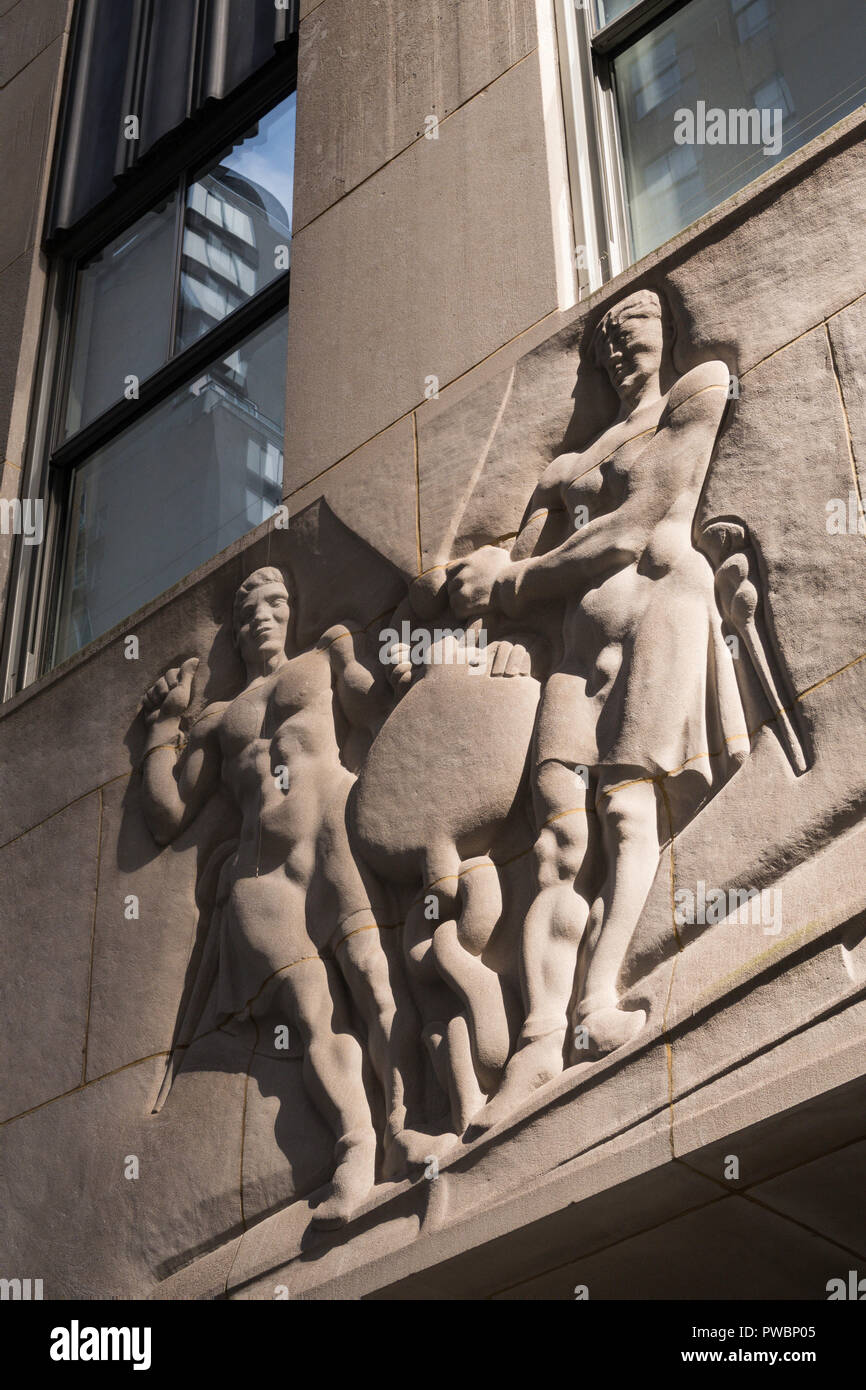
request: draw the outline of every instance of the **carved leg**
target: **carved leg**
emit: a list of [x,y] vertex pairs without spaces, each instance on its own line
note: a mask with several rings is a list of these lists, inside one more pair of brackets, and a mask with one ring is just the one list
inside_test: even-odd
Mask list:
[[439,970],[466,1005],[466,1020],[478,1082],[474,1089],[476,1094],[492,1091],[498,1083],[510,1049],[509,1027],[498,977],[479,959],[501,914],[502,902],[498,873],[492,861],[485,856],[461,865],[459,884],[460,911],[458,919],[440,923],[433,937],[434,953]]
[[[431,1119],[440,1110],[436,1102],[450,1095],[451,1086],[448,1062],[447,1035],[448,1025],[455,1012],[455,998],[439,974],[433,951],[433,935],[443,911],[443,895],[437,892],[425,894],[409,909],[403,931],[405,961],[411,990],[422,1021],[421,1037],[430,1057],[438,1084],[439,1096],[428,1096],[426,1110]],[[435,916],[427,916],[431,898],[435,901]]]
[[618,980],[624,957],[658,868],[660,848],[658,828],[658,791],[655,783],[639,772],[627,768],[607,772],[598,789],[597,802],[608,871],[600,894],[593,905],[587,932],[587,968],[576,1022],[587,1030],[591,1050],[597,1055],[607,1055],[637,1036],[647,1020],[644,1010],[627,1011],[619,1009]]
[[449,1092],[455,1134],[462,1135],[487,1098],[479,1086],[474,1065],[469,1026],[465,1014],[459,1013],[449,1022],[447,1036],[450,1087]]
[[371,1059],[383,1090],[386,1108],[385,1153],[385,1177],[397,1177],[406,1166],[408,1152],[429,1143],[429,1136],[424,1136],[416,1146],[412,1137],[421,1119],[423,1107],[423,1061],[419,1041],[421,1027],[419,1018],[407,994],[397,935],[394,931],[374,929],[355,932],[343,940],[337,948],[336,957],[366,1026]]
[[559,763],[545,762],[538,770],[534,792],[536,815],[541,828],[535,850],[538,891],[524,924],[521,961],[522,983],[526,1015],[515,1052],[507,1065],[500,1089],[474,1122],[473,1129],[483,1131],[502,1121],[535,1090],[558,1075],[563,1069],[569,1004],[573,993],[577,953],[589,910],[586,895],[580,891],[588,871],[587,856],[588,838],[586,789],[573,769]]
[[283,1008],[296,1022],[304,1042],[303,1074],[307,1091],[335,1138],[335,1167],[327,1196],[316,1208],[311,1224],[328,1229],[345,1223],[372,1189],[375,1179],[376,1138],[362,1079],[362,1050],[350,1028],[342,983],[336,970],[324,961],[315,959],[302,962],[286,972],[280,983]]

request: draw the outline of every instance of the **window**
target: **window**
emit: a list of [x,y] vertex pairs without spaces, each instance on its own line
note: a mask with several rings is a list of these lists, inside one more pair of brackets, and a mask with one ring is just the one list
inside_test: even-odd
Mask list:
[[[291,224],[295,97],[293,92],[215,157],[180,179],[179,187],[75,269],[61,437],[67,451],[85,426],[107,422],[98,439],[93,435],[69,472],[63,551],[58,569],[56,630],[48,662],[64,660],[270,515],[281,502],[284,384],[287,356],[286,313],[268,297],[263,324],[251,333],[241,326],[229,353],[220,345],[205,366],[197,365],[209,335],[276,282],[287,286]],[[182,369],[194,344],[199,348],[185,384],[163,393],[136,423],[125,423],[126,407],[169,365]]]
[[94,450],[72,471],[66,549],[62,564],[55,660],[62,661],[269,516],[281,502],[284,390],[287,350],[286,319],[283,312],[209,364],[191,381],[165,398],[137,422]]
[[558,0],[557,19],[568,120],[576,241],[584,247],[583,289],[588,291],[656,247],[863,104],[866,99],[866,16],[859,0],[655,0]]
[[[281,503],[295,126],[295,48],[287,46],[285,6],[280,19],[271,0],[223,0],[219,7],[172,6],[160,0],[80,0],[46,248],[52,263],[50,298],[27,464],[30,495],[43,497],[49,515],[38,556],[22,547],[16,557],[13,615],[4,635],[5,695],[81,649],[272,514]],[[146,152],[125,150],[117,137],[131,105]],[[91,159],[80,111],[93,119]]]

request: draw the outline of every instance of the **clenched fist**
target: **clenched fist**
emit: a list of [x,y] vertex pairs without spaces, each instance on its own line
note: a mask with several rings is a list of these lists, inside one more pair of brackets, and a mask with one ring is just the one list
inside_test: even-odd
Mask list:
[[509,554],[498,546],[486,545],[466,558],[456,562],[449,567],[447,585],[453,611],[458,618],[465,618],[480,615],[494,607],[494,585],[512,565]]
[[199,657],[190,657],[178,668],[172,668],[152,686],[146,692],[143,699],[143,706],[145,721],[148,725],[179,718],[186,710],[190,703],[193,678],[199,664]]

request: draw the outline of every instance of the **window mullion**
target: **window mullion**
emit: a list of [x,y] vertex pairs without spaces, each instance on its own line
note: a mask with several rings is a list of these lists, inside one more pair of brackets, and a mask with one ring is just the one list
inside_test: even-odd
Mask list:
[[0,696],[5,700],[31,680],[38,651],[33,645],[33,635],[38,625],[38,615],[35,600],[47,567],[48,533],[55,524],[49,497],[49,447],[57,413],[57,393],[53,369],[66,331],[65,308],[68,299],[70,268],[65,266],[50,275],[42,339],[36,371],[37,395],[31,405],[21,498],[40,498],[49,504],[46,508],[46,534],[40,546],[24,546],[19,538],[14,548],[7,590],[8,600],[3,624]]
[[593,63],[595,76],[594,89],[602,166],[604,173],[603,184],[608,247],[607,279],[618,275],[633,259],[623,172],[623,161],[617,116],[612,65],[603,57],[594,54]]
[[633,8],[601,28],[592,23],[593,32],[592,43],[593,49],[598,53],[609,53],[623,43],[631,40],[651,24],[659,22],[690,1],[688,0],[641,0]]
[[186,210],[186,200],[189,183],[189,171],[185,170],[179,178],[177,202],[177,212],[175,232],[174,275],[172,291],[172,299],[169,317],[169,331],[166,362],[174,357],[177,338],[177,328],[180,302],[183,246]]
[[214,359],[231,350],[233,345],[286,306],[288,301],[290,272],[284,272],[207,333],[198,338],[141,383],[138,398],[118,401],[57,448],[52,457],[52,465],[57,468],[70,468],[103,446],[149,411]]
[[630,259],[630,239],[611,68],[605,56],[594,53],[592,32],[593,20],[588,7],[575,5],[574,0],[558,0],[557,13],[564,98],[570,109],[572,118],[566,123],[580,294],[591,292],[625,268]]
[[557,29],[560,39],[560,64],[563,99],[567,110],[566,141],[570,175],[572,210],[579,298],[598,288],[605,281],[606,241],[603,213],[603,196],[598,154],[598,143],[592,90],[593,78],[587,14],[579,15],[574,0],[557,0],[556,13]]

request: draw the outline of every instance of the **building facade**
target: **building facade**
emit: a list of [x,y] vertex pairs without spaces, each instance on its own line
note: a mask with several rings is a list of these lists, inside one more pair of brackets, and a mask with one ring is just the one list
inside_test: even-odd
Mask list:
[[3,940],[1,1137],[7,1232],[0,1276],[42,1280],[45,1298],[824,1299],[866,1256],[860,1191],[864,1159],[866,631],[863,615],[866,352],[864,21],[858,0],[414,0],[21,0],[0,6],[0,292],[4,329],[0,366],[0,928]]

